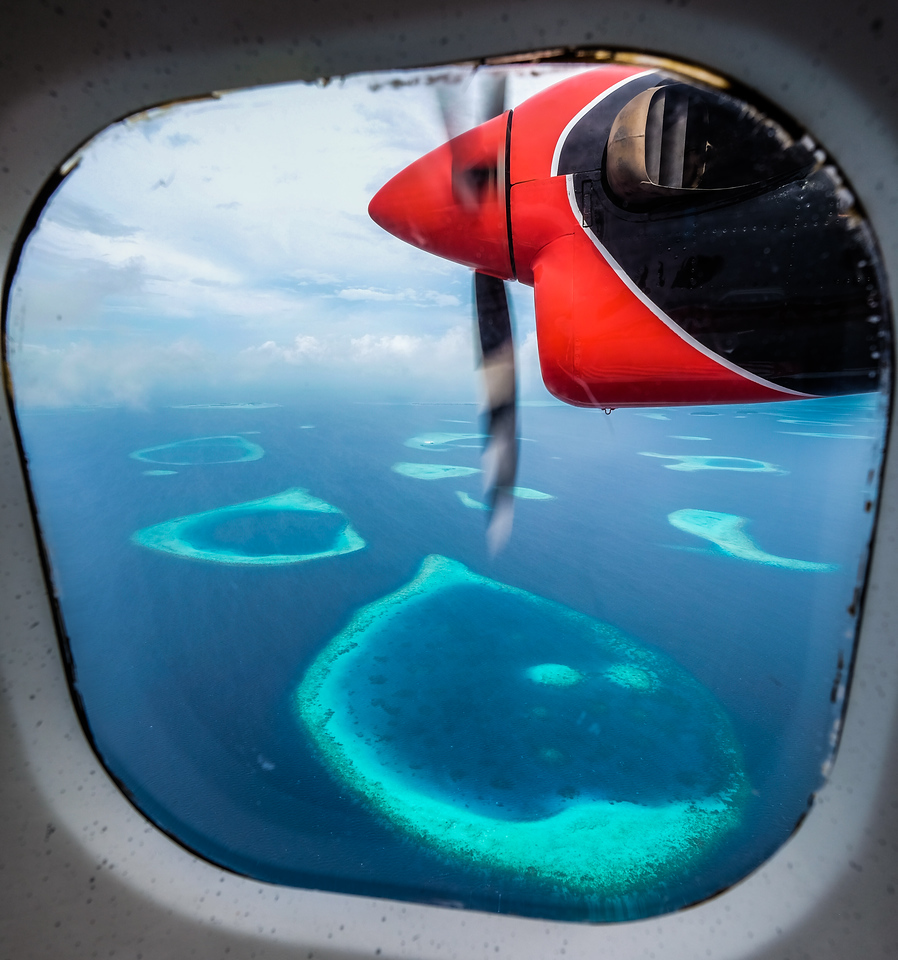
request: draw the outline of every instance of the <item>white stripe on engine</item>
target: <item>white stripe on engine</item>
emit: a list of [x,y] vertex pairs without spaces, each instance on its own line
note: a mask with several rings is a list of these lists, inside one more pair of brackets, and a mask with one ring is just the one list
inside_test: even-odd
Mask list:
[[683,340],[696,350],[730,371],[749,381],[787,395],[798,398],[812,398],[818,395],[800,392],[781,386],[755,375],[722,357],[695,339],[674,321],[637,287],[630,277],[598,239],[592,231],[582,226],[582,217],[577,205],[573,182],[573,175],[566,175],[566,182],[568,197],[572,212],[580,226],[606,261],[634,295],[660,320]]

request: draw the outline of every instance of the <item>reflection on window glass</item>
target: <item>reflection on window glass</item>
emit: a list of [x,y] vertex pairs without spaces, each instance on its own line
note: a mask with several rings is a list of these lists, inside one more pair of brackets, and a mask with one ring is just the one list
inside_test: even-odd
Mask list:
[[98,753],[140,809],[190,848],[226,867],[266,881],[545,917],[609,921],[651,916],[696,902],[741,879],[786,841],[832,764],[845,702],[888,411],[890,314],[874,239],[841,173],[812,137],[728,88],[669,73],[611,63],[409,72],[243,91],[143,114],[108,128],[83,150],[26,241],[7,308],[6,347],[24,450],[71,654],[74,684]]

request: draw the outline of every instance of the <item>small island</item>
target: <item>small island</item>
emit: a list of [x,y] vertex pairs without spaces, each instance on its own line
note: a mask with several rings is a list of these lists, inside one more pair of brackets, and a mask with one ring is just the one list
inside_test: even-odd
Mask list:
[[476,443],[461,443],[461,441],[481,441],[487,438],[484,434],[476,433],[464,433],[432,432],[418,435],[403,442],[405,446],[415,449],[442,451],[450,450],[455,446],[471,446],[479,448],[482,444]]
[[[548,501],[556,499],[553,495],[547,494],[530,488],[522,487],[513,487],[513,496],[520,499]],[[488,506],[482,502],[472,497],[464,491],[455,491],[458,498],[462,505],[470,509],[481,510],[489,510]]]
[[478,468],[446,465],[400,462],[393,465],[391,469],[396,473],[410,478],[429,481],[473,475],[481,472]]
[[678,529],[710,541],[724,554],[736,558],[762,564],[794,570],[824,572],[838,570],[838,564],[814,562],[781,557],[763,551],[743,529],[748,522],[747,518],[736,515],[696,509],[682,509],[668,514],[669,523]]
[[677,461],[673,463],[664,465],[666,469],[689,472],[701,470],[721,470],[741,472],[776,474],[785,474],[789,472],[774,464],[759,460],[747,458],[724,456],[696,455],[667,455],[650,452],[641,452],[642,456]]

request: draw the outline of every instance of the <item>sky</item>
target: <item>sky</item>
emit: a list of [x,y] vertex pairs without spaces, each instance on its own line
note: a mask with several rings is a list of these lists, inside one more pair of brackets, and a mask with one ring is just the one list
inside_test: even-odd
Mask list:
[[[418,250],[385,233],[366,215],[369,199],[394,173],[447,139],[436,91],[449,90],[464,126],[473,122],[484,77],[466,67],[443,70],[361,75],[324,84],[297,83],[229,92],[212,99],[153,109],[107,128],[80,151],[77,164],[48,204],[25,247],[11,293],[7,348],[19,407],[120,406],[146,407],[171,401],[266,401],[305,388],[338,390],[388,399],[478,400],[469,270]],[[547,398],[539,376],[531,289],[509,283],[515,321],[522,397]],[[510,107],[581,67],[543,66],[510,70],[505,102]]]

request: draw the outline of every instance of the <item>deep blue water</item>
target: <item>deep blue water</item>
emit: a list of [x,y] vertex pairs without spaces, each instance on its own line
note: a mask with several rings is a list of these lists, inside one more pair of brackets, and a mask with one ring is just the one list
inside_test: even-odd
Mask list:
[[[484,512],[464,507],[455,492],[482,499],[479,474],[426,482],[390,470],[397,461],[479,466],[477,445],[449,443],[444,450],[409,448],[404,441],[426,432],[479,432],[473,405],[369,405],[341,402],[235,409],[86,410],[20,414],[20,426],[74,662],[76,684],[98,752],[142,811],[205,857],[263,880],[440,902],[551,917],[604,917],[616,915],[574,895],[440,856],[378,818],[321,762],[293,710],[294,693],[310,663],[359,608],[395,591],[414,577],[425,555],[438,554],[460,561],[473,571],[597,618],[673,658],[711,692],[727,712],[741,746],[753,795],[742,822],[703,869],[647,898],[643,913],[675,908],[711,894],[754,869],[788,837],[820,784],[841,702],[831,698],[841,657],[844,681],[857,621],[849,611],[871,529],[882,420],[873,397],[741,407],[602,412],[557,406],[522,409],[520,485],[553,495],[555,500],[517,500],[513,538],[498,558],[488,556]],[[300,486],[346,515],[289,516],[287,526],[275,532],[249,517],[231,516],[205,529],[206,545],[243,543],[249,553],[317,548],[347,519],[366,542],[365,550],[289,566],[238,566],[187,559],[141,547],[129,539],[136,530],[190,514],[262,498]],[[736,559],[669,524],[668,513],[689,508],[747,517],[746,531],[763,550],[774,556],[839,564],[837,572],[796,571]],[[242,434],[265,450],[261,460],[172,466],[173,474],[151,476],[131,452],[185,440]],[[450,702],[454,693],[472,752],[489,752],[490,741],[471,720],[470,698],[491,696],[485,677],[479,692],[460,679],[465,670],[449,659],[444,677],[427,678]],[[668,469],[684,456],[733,457],[777,465],[783,472]],[[676,782],[677,765],[667,756],[652,789]],[[501,603],[494,612],[496,636],[505,636]],[[627,724],[617,717],[614,736],[626,736]]]
[[[653,679],[663,670],[653,689],[635,689],[606,679],[607,672],[621,661],[613,651],[597,643],[588,626],[565,621],[554,607],[540,607],[504,593],[486,596],[476,586],[456,586],[440,592],[396,623],[381,627],[370,651],[347,677],[345,699],[361,729],[376,742],[390,767],[407,771],[445,799],[500,819],[533,820],[557,813],[573,800],[585,798],[637,801],[647,805],[698,800],[726,789],[731,771],[716,744],[727,736],[713,698],[687,675],[662,661],[645,668]],[[532,682],[527,671],[554,658],[582,673],[583,679],[567,687]]]
[[345,518],[339,514],[326,514],[295,511],[269,511],[261,514],[248,509],[245,513],[232,514],[220,519],[213,518],[191,530],[191,541],[197,548],[238,550],[250,556],[281,555],[314,553],[328,550],[345,524]]

